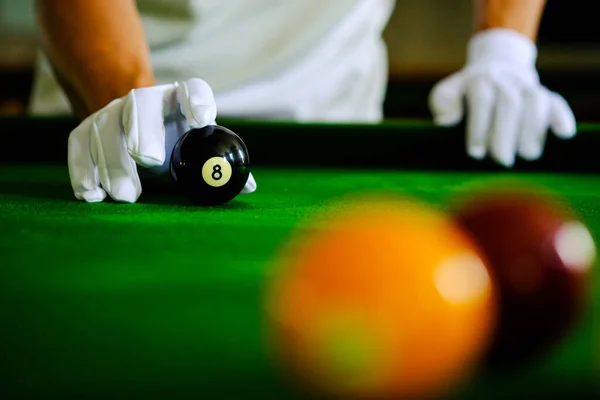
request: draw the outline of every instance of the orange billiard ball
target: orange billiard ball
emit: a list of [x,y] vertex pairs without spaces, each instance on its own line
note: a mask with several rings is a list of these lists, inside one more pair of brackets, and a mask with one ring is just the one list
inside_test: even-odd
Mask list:
[[318,394],[346,398],[397,398],[434,396],[452,388],[471,374],[488,344],[496,316],[495,293],[486,262],[472,240],[449,217],[421,203],[398,198],[362,197],[333,207],[334,211],[322,216],[283,251],[267,287],[266,312],[270,344],[284,369],[306,388]]

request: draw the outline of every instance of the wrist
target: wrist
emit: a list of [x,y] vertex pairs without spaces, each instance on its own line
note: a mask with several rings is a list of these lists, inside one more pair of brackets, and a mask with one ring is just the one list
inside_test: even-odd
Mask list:
[[477,34],[492,30],[508,30],[519,34],[534,42],[537,40],[537,29],[525,29],[521,26],[508,24],[496,24],[498,25],[490,24],[486,24],[480,23],[475,30],[475,34]]
[[81,91],[85,100],[86,106],[90,114],[99,110],[114,100],[122,97],[126,95],[133,89],[145,87],[150,87],[157,84],[153,75],[150,71],[139,71],[132,73],[125,73],[121,72],[113,74],[106,72],[99,75],[91,84],[88,82]]
[[540,22],[546,2],[546,0],[476,0],[475,4],[476,18],[476,24],[475,28],[476,32],[481,32],[493,29],[507,29],[518,32],[535,42],[537,37]]
[[468,43],[467,52],[467,63],[478,63],[492,60],[495,62],[499,61],[508,62],[526,67],[535,66],[537,55],[537,48],[534,42],[530,38],[515,30],[500,28],[495,28],[482,31],[475,34]]

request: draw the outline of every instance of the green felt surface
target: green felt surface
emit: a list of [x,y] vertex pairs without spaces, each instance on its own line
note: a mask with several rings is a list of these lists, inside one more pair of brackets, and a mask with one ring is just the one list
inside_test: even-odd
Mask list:
[[[532,174],[504,175],[367,171],[256,169],[258,191],[222,207],[210,209],[194,208],[176,195],[161,192],[145,193],[137,204],[96,203],[90,205],[73,200],[66,167],[59,165],[0,165],[0,323],[1,391],[26,394],[90,395],[114,398],[208,396],[251,397],[281,399],[294,397],[272,364],[261,335],[261,290],[268,275],[270,259],[296,224],[343,194],[367,190],[387,190],[409,194],[444,209],[449,200],[476,187],[486,187],[495,179],[514,178],[551,188],[566,198],[600,238],[600,176]],[[599,352],[597,296],[592,297],[589,315],[547,361],[511,376],[479,375],[466,387],[459,397],[482,398],[540,395],[562,389],[591,391]]]

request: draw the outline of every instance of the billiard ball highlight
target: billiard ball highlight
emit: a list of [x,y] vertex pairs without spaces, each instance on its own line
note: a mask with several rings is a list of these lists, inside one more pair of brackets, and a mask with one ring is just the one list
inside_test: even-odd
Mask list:
[[175,145],[172,154],[170,164],[171,177],[180,191],[195,204],[203,206],[219,205],[228,202],[237,196],[243,189],[250,175],[250,167],[248,150],[240,137],[230,130],[220,126],[211,125],[198,129],[192,129],[179,139]]
[[493,343],[487,355],[487,368],[497,368],[523,366],[539,360],[551,350],[570,332],[586,304],[591,271],[595,262],[596,250],[594,241],[585,225],[553,196],[536,191],[499,189],[495,191],[477,193],[457,207],[455,215],[458,221],[477,241],[488,258],[493,277],[498,287],[500,303],[499,319]]
[[267,285],[266,308],[268,338],[276,359],[295,381],[317,396],[365,399],[423,398],[444,392],[469,376],[487,345],[495,320],[495,295],[485,261],[471,239],[448,217],[420,203],[403,199],[367,196],[333,205],[331,213],[326,213],[300,232],[282,252],[273,275]]

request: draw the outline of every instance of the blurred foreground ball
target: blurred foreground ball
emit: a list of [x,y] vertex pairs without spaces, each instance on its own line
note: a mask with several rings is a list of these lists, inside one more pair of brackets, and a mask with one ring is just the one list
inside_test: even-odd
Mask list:
[[595,262],[596,250],[594,241],[585,225],[554,197],[537,191],[518,189],[475,194],[458,207],[455,215],[460,224],[469,231],[484,251],[498,285],[500,304],[497,329],[487,360],[488,367],[504,367],[538,360],[556,345],[567,334],[579,317],[588,297],[589,275]]
[[470,374],[487,345],[495,320],[495,297],[485,261],[471,240],[451,219],[420,203],[396,198],[364,197],[336,206],[334,212],[323,216],[293,241],[280,258],[278,268],[268,287],[266,306],[271,343],[281,364],[300,382],[317,393],[352,398],[392,398],[432,396],[452,388]]

